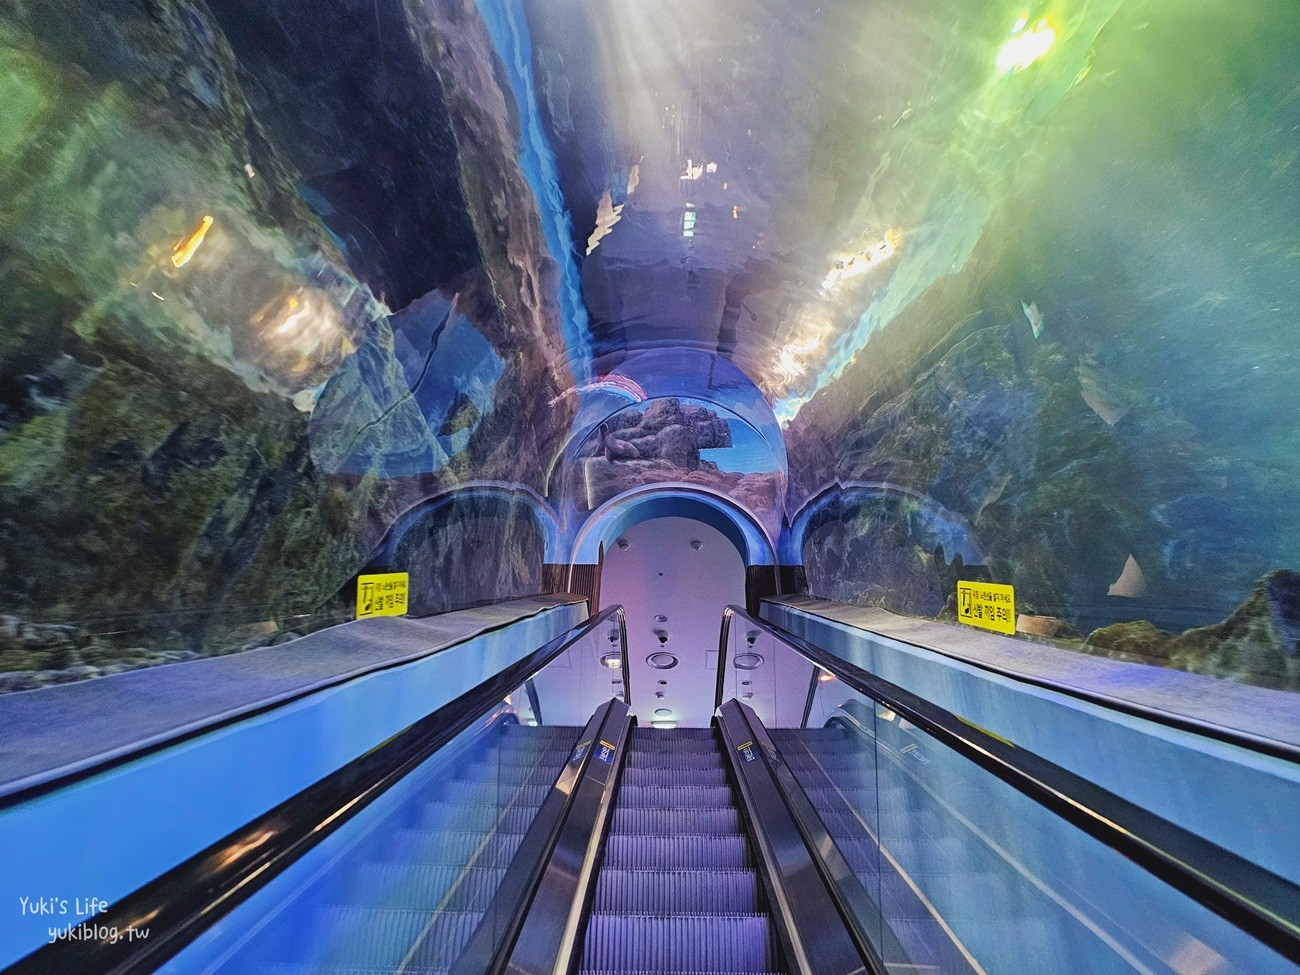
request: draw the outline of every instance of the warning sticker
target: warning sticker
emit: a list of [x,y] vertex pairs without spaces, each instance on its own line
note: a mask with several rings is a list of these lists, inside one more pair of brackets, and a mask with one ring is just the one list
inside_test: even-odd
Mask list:
[[356,610],[356,618],[361,619],[374,616],[399,616],[407,613],[408,603],[409,573],[395,573],[363,575],[358,578]]
[[991,583],[958,581],[957,586],[958,617],[960,622],[1006,634],[1014,634],[1016,617],[1014,606],[1014,590],[1012,586]]
[[597,759],[602,762],[608,764],[612,764],[615,747],[614,745],[603,740],[599,742],[599,748],[596,755]]

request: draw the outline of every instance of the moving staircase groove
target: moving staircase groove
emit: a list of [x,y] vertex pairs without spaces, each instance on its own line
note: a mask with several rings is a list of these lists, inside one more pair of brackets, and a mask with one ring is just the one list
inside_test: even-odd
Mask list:
[[587,926],[580,970],[586,975],[601,973],[774,973],[786,971],[780,948],[715,735],[711,729],[639,729],[634,728]]
[[266,962],[245,970],[277,975],[376,975],[400,971],[405,975],[440,975],[450,968],[477,927],[525,833],[577,741],[578,728],[505,725],[496,730],[488,748],[460,761],[449,776],[432,781],[420,798],[409,802],[391,828],[378,833],[371,848],[338,877],[290,939],[281,925],[267,943]]

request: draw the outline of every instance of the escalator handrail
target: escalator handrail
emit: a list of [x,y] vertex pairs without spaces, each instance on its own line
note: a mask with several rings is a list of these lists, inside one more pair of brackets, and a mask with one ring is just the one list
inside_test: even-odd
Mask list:
[[[100,975],[143,975],[153,971],[299,859],[382,794],[469,728],[501,711],[504,698],[578,642],[613,619],[623,621],[623,607],[616,604],[581,623],[492,676],[463,695],[120,900],[93,918],[95,929],[107,932],[103,940],[59,939],[36,950],[3,970],[3,975],[41,975],[68,972],[94,972]],[[147,939],[107,938],[111,933],[148,928]]]
[[792,802],[791,787],[798,789],[797,782],[781,782],[781,766],[773,760],[778,754],[765,727],[751,707],[733,699],[720,708],[714,723],[724,742],[725,761],[748,830],[757,865],[768,893],[768,904],[784,948],[792,975],[885,975],[888,969],[863,932],[856,930],[857,920],[844,908],[841,896],[814,857],[815,850]]
[[1300,763],[1300,745],[1231,726],[1212,722],[1204,718],[1163,710],[1155,706],[1093,690],[1047,676],[999,664],[991,660],[946,649],[935,640],[911,633],[906,636],[893,634],[858,623],[848,623],[800,606],[793,607],[785,603],[775,603],[783,608],[793,608],[817,619],[834,621],[871,637],[882,638],[962,663],[966,666],[1012,680],[1020,684],[1030,685],[1181,731],[1212,739],[1293,763]]
[[[273,694],[265,699],[227,710],[218,715],[202,718],[148,740],[88,760],[68,769],[34,775],[0,787],[0,810],[11,808],[71,786],[77,783],[230,726],[250,720],[294,702],[367,676],[398,668],[446,651],[538,616],[552,607],[541,606],[531,612],[479,628],[465,634],[452,643],[416,653],[409,653],[315,681]],[[474,603],[460,609],[475,609],[506,604],[516,601],[512,598]],[[419,620],[429,617],[410,615],[406,619]],[[317,634],[309,634],[302,639],[313,639]]]
[[720,635],[717,684],[717,706],[723,695],[732,620],[738,617],[775,638],[852,689],[867,696],[1029,798],[1112,849],[1293,962],[1300,963],[1300,886],[1290,881],[948,711],[733,605],[724,611]]
[[515,930],[513,942],[506,944],[491,965],[478,969],[479,975],[571,975],[579,970],[585,944],[584,935],[613,818],[614,805],[631,743],[632,729],[636,722],[625,702],[616,699],[602,706],[596,716],[601,722],[596,736],[584,736],[587,751],[580,774],[571,782],[570,800],[530,893],[528,905]]

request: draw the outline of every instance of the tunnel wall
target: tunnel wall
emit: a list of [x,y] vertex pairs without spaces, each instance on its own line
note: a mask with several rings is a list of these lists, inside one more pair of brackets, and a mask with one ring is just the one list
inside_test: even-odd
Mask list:
[[[862,95],[849,116],[824,118],[824,140],[849,140],[876,169],[868,196],[845,201],[848,212],[885,214],[899,229],[896,265],[868,289],[865,312],[846,321],[827,363],[777,403],[789,440],[792,480],[789,511],[840,485],[889,482],[909,494],[843,494],[799,540],[797,557],[815,594],[914,615],[951,618],[958,578],[1013,584],[1025,634],[1079,651],[1300,691],[1300,439],[1300,359],[1295,352],[1300,316],[1295,223],[1300,204],[1293,145],[1300,112],[1294,89],[1300,23],[1284,2],[1240,7],[1131,0],[1054,13],[1056,47],[1025,70],[995,76],[987,56],[992,6],[973,5],[942,30],[935,5],[920,4],[908,25],[879,10],[901,51],[943,49],[947,64],[922,100],[884,66],[864,62],[844,84]],[[935,510],[959,517],[983,547],[979,562],[955,550]]]
[[[0,400],[0,689],[14,690],[280,641],[352,617],[352,583],[397,519],[421,501],[477,478],[539,487],[571,412],[557,394],[572,383],[555,297],[556,281],[529,187],[514,160],[517,134],[486,28],[471,7],[433,2],[420,9],[392,0],[363,5],[39,0],[0,13]],[[427,523],[403,554],[415,576],[417,608],[430,612],[540,590],[540,558],[531,512],[465,504]],[[448,46],[474,55],[452,60]]]

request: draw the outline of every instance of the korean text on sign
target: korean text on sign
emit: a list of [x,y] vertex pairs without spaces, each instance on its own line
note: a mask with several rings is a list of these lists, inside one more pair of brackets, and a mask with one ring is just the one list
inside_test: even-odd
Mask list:
[[989,583],[958,581],[957,586],[957,597],[958,618],[960,622],[1006,634],[1014,634],[1016,621],[1014,602],[1014,590],[1012,586]]
[[383,574],[362,575],[358,579],[356,613],[356,619],[385,615],[403,615],[407,612],[408,604],[409,573],[387,573]]

